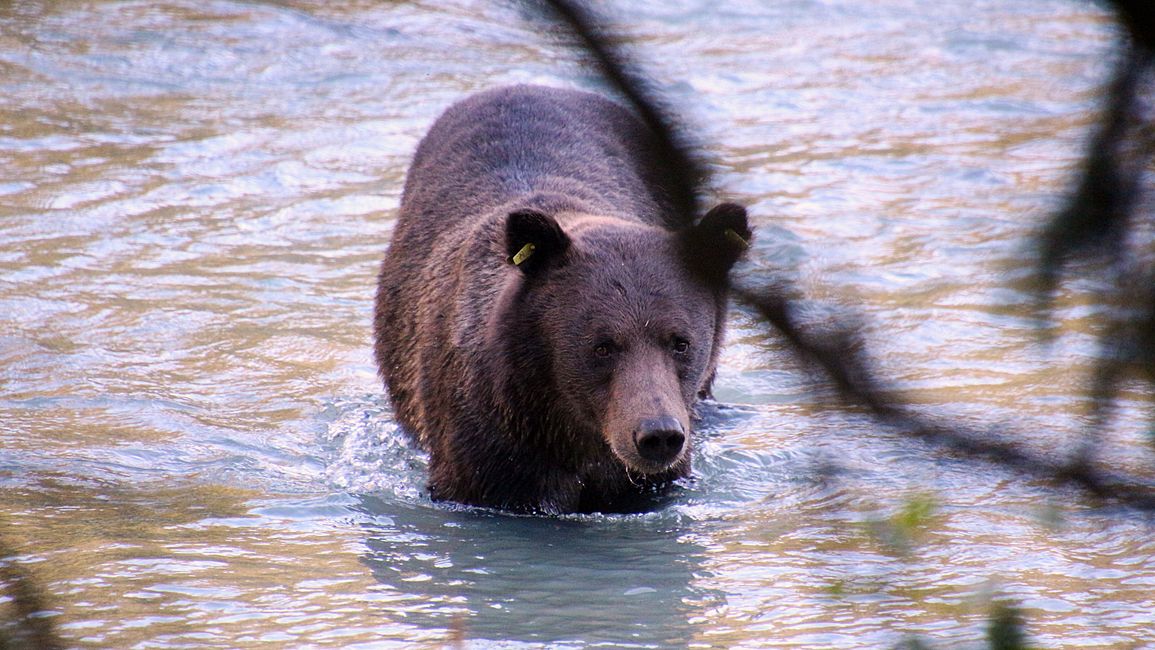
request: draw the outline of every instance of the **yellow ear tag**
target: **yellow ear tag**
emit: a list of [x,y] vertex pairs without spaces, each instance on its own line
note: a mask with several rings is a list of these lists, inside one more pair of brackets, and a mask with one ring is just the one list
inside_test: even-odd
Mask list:
[[536,248],[535,244],[531,243],[527,243],[510,259],[515,266],[519,265],[529,258],[534,252]]
[[724,230],[724,235],[731,241],[738,245],[743,249],[749,248],[749,243],[733,229],[728,228]]

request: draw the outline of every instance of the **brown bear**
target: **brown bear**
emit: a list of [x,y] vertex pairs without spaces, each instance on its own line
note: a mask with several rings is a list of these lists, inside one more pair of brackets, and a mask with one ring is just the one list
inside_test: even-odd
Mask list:
[[380,270],[375,310],[375,356],[400,424],[429,452],[431,498],[515,511],[552,513],[614,511],[690,473],[691,413],[696,400],[709,391],[723,334],[730,267],[740,258],[751,236],[743,207],[721,203],[693,226],[682,226],[666,187],[670,176],[648,128],[626,108],[596,94],[535,86],[516,86],[482,92],[448,108],[420,143],[406,181],[392,241]]

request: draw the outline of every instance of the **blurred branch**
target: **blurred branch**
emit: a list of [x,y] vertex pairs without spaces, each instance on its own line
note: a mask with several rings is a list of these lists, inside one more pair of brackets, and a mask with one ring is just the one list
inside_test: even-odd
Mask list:
[[1107,0],[1105,4],[1109,5],[1115,12],[1119,22],[1126,30],[1130,38],[1138,45],[1150,51],[1155,50],[1155,4],[1148,0]]
[[43,615],[47,609],[42,591],[16,561],[17,553],[0,538],[0,597],[8,597],[12,611],[10,620],[0,619],[0,649],[33,648],[40,650],[55,650],[65,646],[56,635],[50,619]]
[[1040,257],[1041,290],[1049,297],[1056,288],[1063,266],[1073,258],[1093,255],[1118,260],[1123,256],[1123,236],[1127,231],[1129,219],[1141,194],[1140,181],[1149,152],[1130,150],[1138,89],[1144,74],[1152,64],[1152,53],[1132,44],[1117,63],[1113,81],[1108,92],[1108,105],[1087,153],[1078,187],[1063,208],[1054,215],[1046,226],[1037,245]]
[[834,386],[845,403],[863,407],[882,424],[905,435],[947,448],[953,452],[1010,467],[1021,473],[1078,487],[1097,497],[1115,499],[1138,509],[1155,511],[1155,489],[1144,483],[1096,469],[1078,458],[1070,462],[1059,462],[1020,447],[993,431],[972,429],[951,423],[938,422],[914,412],[876,378],[872,363],[857,341],[858,329],[845,329],[829,334],[813,335],[800,328],[792,316],[791,303],[775,293],[736,289],[735,296],[753,309],[784,336],[793,354],[819,378],[824,377]]
[[1155,390],[1155,270],[1128,250],[1127,243],[1140,216],[1135,213],[1143,205],[1144,187],[1155,150],[1155,125],[1143,97],[1144,89],[1150,89],[1155,68],[1155,4],[1147,0],[1113,0],[1109,3],[1126,35],[1107,93],[1107,102],[1082,164],[1076,189],[1068,198],[1066,204],[1051,217],[1036,244],[1039,255],[1037,281],[1040,302],[1049,313],[1064,273],[1075,260],[1095,260],[1106,266],[1107,280],[1115,286],[1117,307],[1109,313],[1103,332],[1099,336],[1099,355],[1088,392],[1091,399],[1091,422],[1070,466],[1089,472],[1096,451],[1106,431],[1124,376],[1136,374]]
[[691,150],[677,130],[677,122],[662,105],[644,77],[630,71],[629,58],[610,45],[604,30],[581,3],[568,0],[545,0],[544,4],[554,13],[554,17],[576,37],[581,45],[594,59],[607,81],[626,98],[656,137],[659,158],[666,167],[669,180],[666,187],[677,214],[682,220],[681,226],[690,226],[698,215],[701,190],[709,175],[704,166],[691,154]]
[[[1006,466],[1022,473],[1082,489],[1092,496],[1111,499],[1142,510],[1155,510],[1155,486],[1093,466],[1087,450],[1062,463],[1012,443],[992,430],[980,431],[916,414],[878,378],[872,362],[862,350],[860,328],[846,327],[833,332],[811,333],[798,323],[785,287],[735,288],[735,297],[751,307],[786,339],[790,351],[820,380],[831,383],[846,404],[865,407],[878,421],[906,435],[947,448],[956,453]],[[1134,128],[1136,96],[1144,74],[1154,66],[1155,4],[1147,0],[1117,0],[1112,3],[1131,38],[1130,45],[1116,69],[1109,96],[1109,104],[1085,162],[1079,188],[1053,219],[1039,242],[1041,285],[1049,292],[1055,288],[1062,267],[1070,258],[1096,248],[1117,259],[1138,197],[1144,167],[1153,149],[1147,130]],[[677,201],[684,214],[696,215],[697,199],[709,177],[675,136],[674,119],[664,111],[638,77],[625,73],[628,58],[611,46],[603,30],[580,5],[569,0],[546,0],[558,20],[576,35],[582,46],[591,53],[610,82],[627,98],[660,139],[671,166],[671,185],[685,190]],[[1155,293],[1147,292],[1137,304],[1145,305],[1139,316],[1112,330],[1126,352],[1105,355],[1093,391],[1109,404],[1123,368],[1142,363],[1149,378],[1155,375]]]

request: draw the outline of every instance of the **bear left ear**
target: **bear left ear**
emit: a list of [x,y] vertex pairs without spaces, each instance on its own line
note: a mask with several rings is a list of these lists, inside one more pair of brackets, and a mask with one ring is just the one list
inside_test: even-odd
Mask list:
[[554,218],[539,211],[530,209],[522,209],[509,214],[506,225],[506,248],[508,261],[528,276],[536,274],[559,261],[570,246],[570,239]]
[[691,268],[708,279],[715,281],[725,278],[734,264],[744,255],[752,240],[752,231],[747,222],[747,214],[744,207],[733,203],[722,203],[709,210],[699,223],[681,233],[686,264]]

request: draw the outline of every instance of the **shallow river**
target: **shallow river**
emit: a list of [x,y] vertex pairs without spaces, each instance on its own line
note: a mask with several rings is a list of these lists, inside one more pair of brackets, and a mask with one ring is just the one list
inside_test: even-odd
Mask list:
[[[0,534],[47,596],[50,620],[70,647],[431,647],[458,642],[471,647],[892,647],[915,637],[935,647],[980,647],[993,602],[1020,607],[1032,642],[1043,647],[1148,647],[1155,642],[1155,523],[1148,517],[915,442],[842,409],[798,371],[777,336],[736,308],[716,390],[719,403],[705,408],[696,476],[653,513],[530,519],[435,505],[424,495],[424,461],[393,424],[370,357],[370,315],[377,263],[390,238],[406,165],[421,134],[445,105],[472,91],[515,81],[603,89],[585,59],[557,43],[543,18],[513,2],[16,1],[0,5]],[[1082,432],[1104,288],[1086,280],[1063,288],[1052,345],[1042,345],[1023,280],[1030,270],[1025,241],[1068,187],[1109,71],[1116,32],[1097,6],[1073,0],[882,0],[680,1],[613,12],[612,23],[709,153],[716,168],[716,197],[747,203],[760,234],[751,259],[737,270],[748,285],[785,272],[797,278],[819,319],[845,305],[865,319],[869,350],[890,378],[928,412],[1015,435],[1041,453],[1063,454]],[[1153,466],[1148,403],[1138,386],[1123,395],[1102,455],[1114,466],[1144,472]]]

